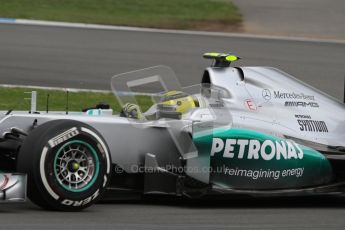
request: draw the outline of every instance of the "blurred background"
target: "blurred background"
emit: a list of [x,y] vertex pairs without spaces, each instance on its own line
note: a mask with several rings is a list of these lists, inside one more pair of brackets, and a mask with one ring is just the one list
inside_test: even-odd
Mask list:
[[345,4],[343,0],[222,0],[173,0],[167,1],[149,0],[32,0],[0,0],[0,17],[32,19],[56,21],[77,22],[113,25],[135,26],[157,28],[182,29],[196,30],[238,32],[289,36],[298,37],[345,39]]
[[[277,67],[291,74],[339,99],[343,97],[345,46],[345,2],[341,0],[182,0],[159,1],[155,0],[0,0],[0,84],[32,85],[110,90],[109,81],[113,75],[137,69],[158,65],[165,65],[173,67],[183,86],[198,83],[204,68],[211,64],[207,61],[200,57],[205,52],[231,52],[243,58],[234,65],[260,65]],[[116,27],[101,27],[96,25],[111,25]],[[89,24],[96,24],[91,30]]]
[[[0,105],[4,108],[27,109],[28,102],[23,103],[24,93],[37,86],[53,88],[57,91],[44,92],[44,87],[39,90],[39,108],[44,108],[46,95],[51,93],[51,109],[65,109],[65,88],[106,90],[99,93],[89,91],[70,94],[71,108],[77,109],[105,99],[114,106],[116,102],[109,91],[111,76],[125,72],[157,65],[166,65],[173,68],[183,86],[199,83],[204,69],[211,63],[201,58],[204,52],[229,52],[241,56],[241,60],[232,64],[242,66],[274,66],[343,101],[345,68],[345,0],[135,0],[0,0],[0,84],[12,85],[10,89],[0,87]],[[111,229],[254,229],[344,229],[344,199],[335,200],[327,197],[322,199],[317,198],[281,199],[241,199],[205,203],[197,201],[121,202],[113,204],[100,204],[80,213],[60,213],[43,211],[30,203],[0,205],[0,229]]]

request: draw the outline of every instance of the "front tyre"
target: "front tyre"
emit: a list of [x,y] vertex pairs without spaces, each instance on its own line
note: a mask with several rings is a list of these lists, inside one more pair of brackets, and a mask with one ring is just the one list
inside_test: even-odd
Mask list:
[[29,134],[20,150],[17,166],[18,172],[26,173],[28,176],[28,197],[36,204],[44,208],[49,209],[65,211],[77,211],[86,208],[97,201],[110,180],[111,172],[111,159],[109,151],[105,141],[97,131],[90,126],[80,122],[71,120],[57,120],[48,122],[40,126]]

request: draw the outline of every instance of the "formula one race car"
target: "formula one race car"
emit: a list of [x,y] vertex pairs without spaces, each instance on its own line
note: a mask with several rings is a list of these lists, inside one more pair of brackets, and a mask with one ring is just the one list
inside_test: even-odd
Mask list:
[[[17,112],[9,111],[0,115],[0,146],[1,170],[27,175],[28,197],[39,206],[49,209],[72,211],[86,208],[100,199],[134,199],[146,194],[165,194],[198,198],[207,195],[242,194],[255,196],[292,195],[345,194],[345,135],[344,104],[279,70],[271,67],[230,67],[230,63],[238,59],[235,55],[215,53],[208,53],[203,56],[214,61],[213,65],[204,71],[200,84],[182,88],[170,68],[159,66],[113,76],[111,85],[114,93],[123,108],[120,114],[114,115],[108,106],[87,109],[84,113],[48,112]],[[141,105],[142,98],[149,99],[152,105],[145,113],[145,105]]]

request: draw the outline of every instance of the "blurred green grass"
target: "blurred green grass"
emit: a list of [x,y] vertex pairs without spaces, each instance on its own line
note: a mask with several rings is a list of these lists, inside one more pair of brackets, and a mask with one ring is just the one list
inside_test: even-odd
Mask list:
[[201,29],[212,30],[212,26],[219,28],[219,25],[225,26],[229,26],[233,28],[239,25],[241,21],[241,16],[236,6],[229,0],[171,0],[167,1],[163,0],[0,0],[0,17],[7,17],[29,19],[39,19],[46,20],[104,24],[132,26],[160,28],[187,29]]
[[[49,93],[49,111],[65,111],[67,102],[66,98],[66,91],[52,90],[37,89],[21,88],[12,88],[0,87],[0,110],[8,110],[12,109],[15,110],[30,110],[30,100],[26,100],[25,98],[30,98],[31,94],[26,92],[37,91],[37,107],[38,111],[45,111],[46,109],[47,96]],[[69,111],[73,111],[80,112],[82,109],[92,107],[101,102],[107,102],[115,112],[120,112],[120,107],[115,97],[112,93],[77,92],[69,92]],[[137,96],[136,99],[138,103],[141,107],[143,111],[146,111],[152,104],[150,97],[146,96]]]

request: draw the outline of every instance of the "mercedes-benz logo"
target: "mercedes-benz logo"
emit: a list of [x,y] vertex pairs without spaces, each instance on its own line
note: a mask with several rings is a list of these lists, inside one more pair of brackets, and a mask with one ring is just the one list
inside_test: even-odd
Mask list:
[[268,101],[271,99],[271,93],[269,89],[263,89],[262,94],[263,98]]

